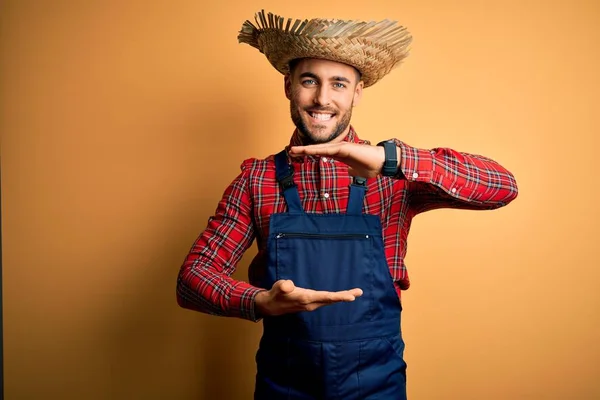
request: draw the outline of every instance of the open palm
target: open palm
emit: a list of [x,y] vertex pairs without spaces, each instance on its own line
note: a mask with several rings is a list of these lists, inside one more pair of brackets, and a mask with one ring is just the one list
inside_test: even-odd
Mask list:
[[290,148],[290,156],[311,155],[327,156],[348,165],[350,175],[359,176],[366,178],[371,178],[380,174],[385,158],[385,153],[383,147],[370,145],[345,142],[332,143],[303,146],[295,146]]

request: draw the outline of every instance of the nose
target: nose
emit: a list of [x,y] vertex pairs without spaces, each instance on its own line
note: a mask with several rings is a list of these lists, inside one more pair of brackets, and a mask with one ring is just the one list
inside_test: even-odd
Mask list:
[[331,100],[330,96],[330,92],[326,85],[320,85],[317,91],[314,99],[314,103],[317,105],[325,106],[330,104]]

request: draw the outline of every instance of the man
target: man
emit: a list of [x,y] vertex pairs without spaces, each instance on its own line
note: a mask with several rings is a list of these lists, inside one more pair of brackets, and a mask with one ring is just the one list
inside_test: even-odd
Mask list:
[[[409,287],[405,263],[406,241],[412,218],[419,213],[438,208],[493,209],[509,204],[518,194],[512,174],[490,159],[446,149],[422,150],[394,138],[374,146],[359,138],[350,124],[352,107],[360,102],[364,88],[374,84],[405,59],[411,38],[404,28],[388,21],[376,23],[330,20],[293,21],[262,12],[257,14],[256,26],[246,21],[238,39],[259,49],[284,76],[285,92],[296,129],[286,150],[262,160],[252,159],[243,162],[241,173],[226,190],[218,208],[186,258],[178,277],[177,296],[180,306],[215,315],[244,318],[253,321],[263,320],[264,332],[257,355],[255,399],[406,399],[404,347],[400,331],[401,291]],[[249,267],[249,283],[231,279],[237,263],[256,237],[259,252]]]

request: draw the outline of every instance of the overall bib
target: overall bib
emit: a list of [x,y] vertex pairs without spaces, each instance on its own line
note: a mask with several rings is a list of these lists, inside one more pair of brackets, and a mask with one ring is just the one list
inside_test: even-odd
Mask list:
[[288,164],[286,153],[283,151],[275,156],[277,178],[281,186],[289,211],[271,215],[268,242],[268,266],[263,287],[270,288],[276,280],[291,279],[297,287],[328,291],[334,291],[361,288],[364,294],[354,301],[327,305],[311,312],[302,312],[263,319],[264,331],[256,357],[257,368],[255,400],[337,399],[342,400],[406,400],[405,377],[406,364],[403,359],[404,345],[400,330],[401,307],[385,258],[380,217],[363,214],[362,209],[366,188],[364,181],[356,179],[351,186],[346,213],[316,214],[303,211],[297,188],[293,181],[293,171]]

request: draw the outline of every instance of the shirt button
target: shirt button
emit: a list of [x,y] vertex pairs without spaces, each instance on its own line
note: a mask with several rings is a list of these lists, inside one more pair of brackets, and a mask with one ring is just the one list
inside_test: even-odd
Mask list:
[[412,177],[415,179],[417,179],[419,175],[416,171],[415,173],[413,173]]
[[328,199],[330,195],[328,194],[330,193],[324,193],[323,196],[324,198]]
[[456,188],[452,188],[451,191],[452,193],[456,193],[457,189]]
[[322,157],[322,161],[326,163],[328,160],[326,157]]

